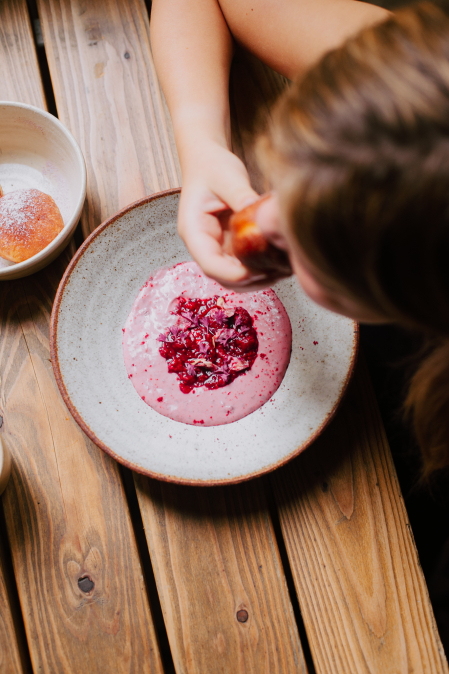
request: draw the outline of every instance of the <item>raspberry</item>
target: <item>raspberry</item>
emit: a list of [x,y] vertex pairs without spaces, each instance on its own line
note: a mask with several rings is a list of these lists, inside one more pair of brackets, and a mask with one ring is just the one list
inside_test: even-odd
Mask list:
[[257,356],[258,348],[257,332],[253,324],[253,320],[244,307],[227,307],[223,297],[216,296],[207,299],[187,298],[179,296],[173,314],[179,317],[177,324],[166,329],[157,339],[162,343],[158,351],[167,362],[169,373],[176,373],[180,386],[180,390],[186,394],[196,387],[204,386],[210,389],[215,389],[228,385],[237,377],[243,374],[251,368]]

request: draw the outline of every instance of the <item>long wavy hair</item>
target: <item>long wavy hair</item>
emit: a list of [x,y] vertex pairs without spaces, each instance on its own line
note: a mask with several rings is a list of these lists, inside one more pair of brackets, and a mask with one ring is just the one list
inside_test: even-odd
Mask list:
[[423,333],[432,346],[411,381],[405,404],[423,454],[423,476],[449,465],[449,16],[447,5],[424,2],[402,10],[382,23],[364,30],[341,47],[326,54],[317,65],[291,86],[275,107],[269,130],[260,141],[259,155],[279,194],[281,206],[305,254],[351,297],[393,321]]

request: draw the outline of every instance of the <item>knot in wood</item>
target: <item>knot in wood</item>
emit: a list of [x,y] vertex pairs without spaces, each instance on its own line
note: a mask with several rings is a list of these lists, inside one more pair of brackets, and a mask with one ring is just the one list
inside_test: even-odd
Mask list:
[[124,54],[124,58],[126,59],[130,59],[130,55],[129,52],[125,52]]
[[89,577],[85,576],[83,577],[78,579],[78,585],[80,589],[83,593],[88,593],[93,589],[95,585],[93,581],[89,578]]
[[245,623],[248,619],[248,613],[246,610],[242,609],[237,612],[237,620],[242,623]]

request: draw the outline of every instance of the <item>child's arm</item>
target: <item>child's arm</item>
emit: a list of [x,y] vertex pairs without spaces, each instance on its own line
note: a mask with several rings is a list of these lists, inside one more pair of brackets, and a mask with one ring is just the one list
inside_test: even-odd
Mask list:
[[228,92],[229,72],[233,49],[231,37],[217,0],[153,0],[151,19],[151,38],[157,72],[171,113],[183,177],[183,186],[179,216],[179,231],[190,252],[207,274],[229,284],[235,284],[247,277],[245,268],[233,259],[222,255],[223,232],[218,219],[209,213],[230,207],[235,211],[257,196],[250,186],[246,169],[237,157],[230,152],[230,117]]
[[238,210],[257,197],[251,187],[246,169],[239,159],[230,152],[230,118],[228,92],[230,63],[232,59],[232,39],[229,27],[243,46],[270,65],[289,77],[311,66],[323,53],[363,27],[387,17],[389,13],[381,8],[350,0],[221,0],[221,5],[215,0],[152,0],[151,36],[156,68],[171,113],[183,177],[183,187],[179,216],[179,231],[190,252],[207,274],[225,285],[238,286],[248,279],[248,272],[238,261],[223,254],[224,235],[218,218],[210,213],[229,208]]
[[291,79],[296,77],[316,63],[326,52],[341,45],[345,40],[365,27],[382,21],[390,16],[390,12],[380,7],[363,2],[351,0],[218,0],[231,33],[236,41],[270,67]]

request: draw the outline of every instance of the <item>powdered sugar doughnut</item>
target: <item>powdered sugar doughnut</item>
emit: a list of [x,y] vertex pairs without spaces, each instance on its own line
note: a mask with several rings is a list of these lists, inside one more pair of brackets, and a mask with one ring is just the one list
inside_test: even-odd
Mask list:
[[45,248],[57,235],[63,229],[64,225],[62,217],[58,207],[52,197],[36,189],[21,189],[9,193],[0,197],[0,257],[16,263],[29,259]]
[[[231,423],[246,416],[257,409],[270,399],[281,383],[290,359],[292,335],[290,321],[283,305],[271,289],[245,294],[237,294],[224,288],[204,275],[196,263],[187,261],[169,269],[161,269],[144,285],[136,299],[123,329],[123,350],[126,369],[129,377],[139,396],[150,406],[161,414],[179,422],[209,426]],[[189,393],[183,393],[180,388],[180,382],[175,373],[169,373],[166,359],[160,354],[161,338],[171,326],[180,326],[180,316],[175,313],[179,297],[203,300],[217,296],[223,299],[226,309],[243,307],[251,316],[258,340],[258,350],[251,369],[247,369],[229,384],[211,389],[204,385],[192,388]],[[180,327],[189,330],[188,324]]]

